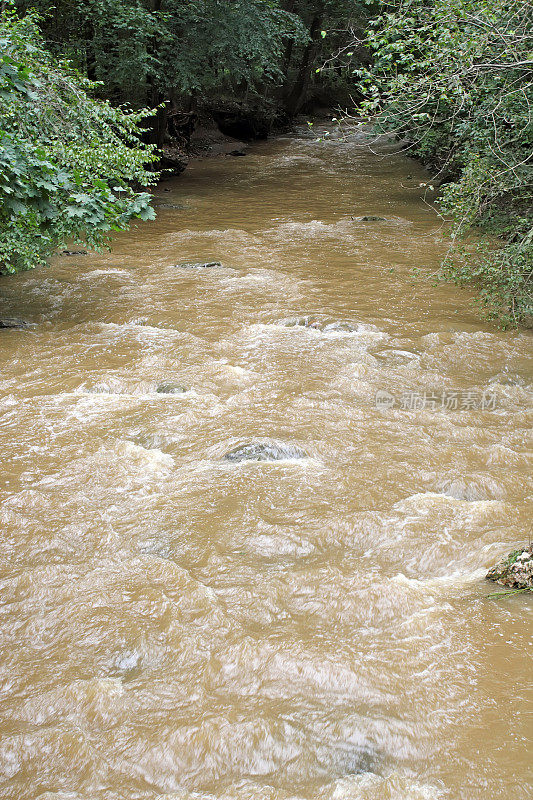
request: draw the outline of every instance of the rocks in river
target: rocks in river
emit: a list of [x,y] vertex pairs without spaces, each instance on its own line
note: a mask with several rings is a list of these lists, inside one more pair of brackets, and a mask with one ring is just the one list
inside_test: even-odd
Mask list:
[[270,441],[266,442],[253,441],[248,443],[242,444],[236,447],[225,454],[224,459],[229,462],[236,463],[244,461],[274,461],[307,458],[307,454],[297,446],[288,444]]
[[180,384],[172,382],[165,382],[159,384],[156,389],[157,393],[164,394],[182,394],[187,391],[186,387]]
[[69,256],[87,255],[87,251],[85,250],[62,250],[60,255]]
[[321,329],[324,333],[331,332],[355,332],[357,329],[357,327],[350,323],[341,321],[340,322],[336,322],[325,324]]
[[209,261],[207,262],[184,262],[173,265],[174,268],[191,269],[204,269],[222,267],[221,262],[217,261]]
[[167,208],[177,210],[185,210],[189,207],[184,204],[153,201],[153,205],[157,208]]
[[26,329],[30,327],[30,324],[24,320],[20,318],[0,318],[0,329],[14,329],[18,330],[22,329]]
[[302,327],[316,329],[321,329],[321,325],[319,322],[308,316],[303,317],[290,319],[284,323],[286,327]]
[[332,332],[353,332],[357,330],[357,327],[352,323],[345,321],[339,321],[327,322],[316,319],[310,316],[289,319],[284,323],[286,327],[302,327],[310,329],[318,330],[325,333]]
[[413,351],[387,348],[384,348],[373,353],[374,357],[391,365],[392,366],[398,366],[419,365],[421,358],[419,354]]
[[500,561],[487,573],[486,578],[504,586],[516,589],[533,589],[533,545],[531,544],[526,547],[514,551]]
[[[336,748],[331,754],[332,758],[331,768],[339,775],[346,777],[367,774],[376,774],[379,769],[382,756],[371,745],[357,745],[353,744],[340,748]],[[346,797],[343,791],[341,797]],[[332,797],[337,797],[336,792]]]
[[366,215],[361,217],[351,218],[355,221],[362,222],[367,222],[386,221],[386,218],[380,216],[374,215]]

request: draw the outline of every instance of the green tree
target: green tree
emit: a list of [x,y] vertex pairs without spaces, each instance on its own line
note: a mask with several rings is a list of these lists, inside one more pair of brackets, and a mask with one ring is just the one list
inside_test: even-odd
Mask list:
[[[164,133],[164,116],[174,109],[188,109],[193,105],[208,106],[219,101],[222,96],[238,99],[254,96],[265,98],[271,86],[283,81],[283,58],[288,41],[305,41],[307,34],[299,18],[283,9],[273,0],[58,0],[50,11],[47,0],[19,0],[20,9],[34,8],[43,14],[43,32],[50,47],[57,53],[67,56],[92,79],[102,81],[105,96],[113,102],[128,102],[135,106],[167,104],[159,113],[157,129]],[[162,134],[155,141],[162,142]]]
[[365,56],[364,48],[353,45],[354,33],[362,34],[375,5],[374,0],[285,0],[285,8],[300,18],[308,33],[307,39],[299,42],[290,42],[286,53],[284,107],[290,115],[298,113],[307,102],[316,100],[326,106],[336,102],[350,104],[353,91],[353,74],[354,64],[360,65]]
[[149,194],[135,189],[152,184],[157,176],[147,170],[147,165],[154,160],[153,148],[142,144],[139,138],[141,122],[146,113],[120,110],[103,101],[90,97],[95,85],[79,75],[68,62],[55,60],[42,44],[36,17],[31,13],[20,19],[12,10],[6,10],[0,16],[0,272],[9,273],[31,268],[45,262],[50,253],[72,239],[92,247],[100,247],[112,231],[123,230],[133,218],[148,219],[154,217]]

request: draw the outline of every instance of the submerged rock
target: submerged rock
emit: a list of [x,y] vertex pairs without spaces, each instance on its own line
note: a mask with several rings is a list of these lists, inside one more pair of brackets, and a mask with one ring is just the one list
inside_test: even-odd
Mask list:
[[346,322],[337,322],[329,323],[323,326],[322,329],[323,332],[354,332],[358,329],[353,324]]
[[274,461],[294,459],[307,458],[307,454],[297,446],[274,442],[250,442],[238,446],[225,454],[224,459],[231,462],[235,463],[248,460],[259,461]]
[[351,323],[344,321],[340,321],[328,322],[317,320],[310,316],[305,316],[299,318],[289,319],[284,323],[286,327],[303,327],[316,330],[327,333],[328,332],[353,332],[357,330],[357,327]]
[[396,349],[384,348],[373,353],[374,357],[378,359],[386,362],[394,366],[403,366],[415,364],[418,365],[420,361],[420,355],[414,351]]
[[513,551],[487,572],[486,578],[504,586],[510,587],[516,589],[533,589],[533,545]]
[[0,328],[5,329],[25,329],[31,326],[30,324],[24,320],[20,318],[0,318]]
[[187,205],[178,203],[161,202],[157,201],[153,201],[152,204],[157,208],[166,208],[178,210],[185,210],[189,208]]
[[158,385],[156,389],[157,393],[168,394],[181,394],[187,391],[186,387],[180,384],[171,382],[166,382]]
[[69,256],[87,255],[87,251],[85,250],[62,250],[60,255]]
[[303,316],[305,317],[296,318],[288,320],[284,323],[286,327],[303,327],[315,329],[320,329],[321,325],[319,322],[308,316]]
[[217,261],[213,261],[209,262],[184,262],[177,264],[173,265],[175,268],[190,269],[202,269],[222,267],[221,262]]
[[380,216],[374,215],[365,215],[365,216],[354,218],[353,217],[354,221],[364,222],[385,221],[386,221],[386,218]]

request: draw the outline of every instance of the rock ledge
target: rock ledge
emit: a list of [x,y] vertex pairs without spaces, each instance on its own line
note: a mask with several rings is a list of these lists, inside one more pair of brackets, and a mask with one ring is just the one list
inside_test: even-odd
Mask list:
[[516,589],[533,589],[533,544],[529,546],[515,550],[495,565],[486,575],[487,579],[494,581],[498,584]]

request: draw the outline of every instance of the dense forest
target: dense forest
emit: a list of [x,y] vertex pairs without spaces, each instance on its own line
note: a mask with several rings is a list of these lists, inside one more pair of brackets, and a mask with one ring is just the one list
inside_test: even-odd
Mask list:
[[[52,252],[73,240],[96,248],[133,219],[153,218],[149,191],[162,169],[183,170],[195,125],[207,119],[231,136],[253,139],[287,127],[297,114],[328,110],[345,125],[363,122],[404,142],[408,151],[428,165],[440,190],[437,210],[452,223],[450,252],[443,266],[443,275],[460,283],[474,283],[487,313],[510,325],[531,317],[532,228],[532,12],[529,2],[450,0],[168,0],[60,0],[52,7],[45,1],[2,2],[0,28],[0,272],[13,273],[45,263]],[[473,229],[481,231],[464,247],[464,236]]]

